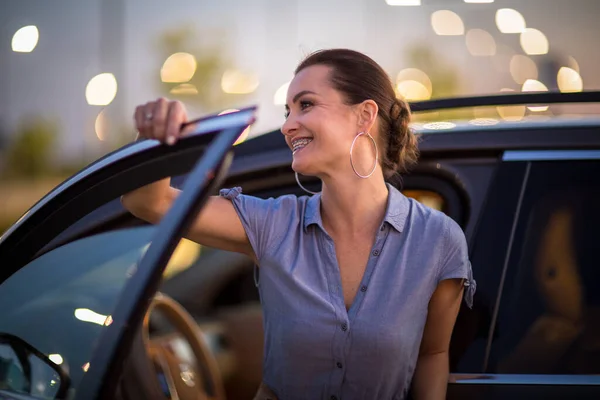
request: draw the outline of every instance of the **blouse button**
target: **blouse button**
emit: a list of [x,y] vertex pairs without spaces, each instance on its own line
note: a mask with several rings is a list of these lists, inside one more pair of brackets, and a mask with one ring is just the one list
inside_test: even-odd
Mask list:
[[360,292],[366,292],[367,288],[367,286],[362,286],[360,290],[362,291]]
[[372,254],[374,255],[372,256],[378,256],[380,254],[379,250],[374,250]]
[[347,331],[348,328],[346,323],[343,323],[341,326],[342,331],[345,331],[343,332]]
[[341,362],[337,362],[337,367],[341,369],[343,366]]

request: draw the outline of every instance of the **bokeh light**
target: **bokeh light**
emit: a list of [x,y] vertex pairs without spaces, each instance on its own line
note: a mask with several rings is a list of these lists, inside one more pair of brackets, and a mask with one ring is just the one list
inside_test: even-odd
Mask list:
[[499,123],[499,120],[498,120],[494,118],[476,118],[468,122],[472,125],[479,126],[490,126],[495,125]]
[[451,122],[445,121],[437,121],[435,122],[425,123],[423,126],[424,129],[437,130],[445,130],[452,129],[456,127],[456,124]]
[[108,125],[108,118],[106,115],[105,110],[107,109],[103,109],[96,117],[94,126],[95,128],[95,132],[97,136],[100,141],[105,141],[107,137]]
[[492,35],[486,31],[482,29],[470,29],[466,35],[466,45],[468,50],[471,55],[476,56],[492,56],[496,54],[496,43]]
[[39,40],[39,33],[38,28],[34,25],[28,25],[30,26],[25,26],[16,31],[16,32],[13,36],[11,45],[14,52],[27,53],[32,52],[35,48]]
[[258,88],[259,84],[258,78],[255,74],[243,72],[235,69],[230,69],[225,71],[221,80],[221,87],[224,93],[233,94],[248,94],[254,92]]
[[[408,96],[413,98],[425,100],[431,98],[431,94],[433,93],[433,86],[429,77],[426,73],[417,68],[406,68],[396,74],[396,94],[406,98],[409,93],[417,92],[422,94],[414,96],[410,95]],[[402,83],[405,82],[412,82],[416,82],[421,85],[416,85],[413,83]],[[426,87],[424,92],[421,87]]]
[[421,5],[421,0],[386,0],[386,3],[391,6],[417,6]]
[[[248,126],[242,133],[234,143],[234,146],[243,143],[248,137],[250,133],[250,126]],[[240,111],[237,109],[228,109],[219,113],[218,115],[223,115]]]
[[540,55],[547,54],[549,49],[549,43],[545,35],[540,31],[536,29],[532,28],[527,28],[520,36],[520,43],[523,50],[526,54],[531,55]]
[[528,57],[523,55],[514,55],[510,61],[510,73],[512,77],[515,82],[521,85],[528,79],[538,79],[538,69],[534,61]]
[[431,93],[423,83],[413,80],[405,80],[398,83],[396,87],[396,95],[408,101],[418,101],[427,100],[431,98]]
[[583,82],[581,77],[579,73],[575,70],[571,68],[567,67],[561,67],[557,75],[557,81],[558,87],[561,92],[581,92],[583,89]]
[[439,10],[432,13],[431,18],[431,24],[434,31],[437,35],[444,36],[455,36],[464,34],[464,25],[462,20],[459,15],[451,11],[447,10]]
[[275,105],[285,105],[286,103],[287,94],[289,86],[291,82],[287,82],[278,88],[274,95],[274,100],[273,100]]
[[105,106],[111,103],[114,99],[117,93],[117,81],[115,77],[112,73],[101,73],[92,78],[87,84],[85,94],[88,104],[92,105]]
[[195,85],[188,83],[184,83],[177,86],[173,87],[170,91],[171,94],[178,95],[195,95],[199,93],[197,88]]
[[191,54],[183,52],[179,52],[173,54],[166,59],[160,71],[161,81],[167,83],[182,83],[190,81],[195,74],[197,67],[197,62],[195,57]]
[[[496,107],[496,109],[501,118],[506,121],[514,122],[522,120],[524,118],[526,111],[526,106],[516,105],[514,106],[500,106]],[[499,92],[514,92],[514,90],[509,88],[502,88]]]
[[568,56],[568,67],[580,73],[580,70],[579,65],[575,58],[571,56]]
[[500,32],[508,34],[515,33],[522,33],[526,30],[526,25],[525,20],[521,13],[513,9],[508,8],[499,9],[496,13],[495,18],[496,24]]
[[[548,91],[548,88],[541,82],[537,80],[533,79],[527,79],[524,83],[522,87],[522,92],[543,92]],[[548,106],[527,106],[528,109],[533,112],[542,112],[548,110]]]

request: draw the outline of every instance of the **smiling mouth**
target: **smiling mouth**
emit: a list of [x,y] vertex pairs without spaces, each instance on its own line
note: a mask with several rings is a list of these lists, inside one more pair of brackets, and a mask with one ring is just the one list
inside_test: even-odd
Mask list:
[[314,139],[310,138],[298,138],[300,139],[295,139],[292,143],[292,150],[293,154],[302,149],[310,143]]

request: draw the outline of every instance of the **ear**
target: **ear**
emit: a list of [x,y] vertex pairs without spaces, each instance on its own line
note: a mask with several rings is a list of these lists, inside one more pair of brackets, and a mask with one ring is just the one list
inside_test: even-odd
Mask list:
[[377,119],[378,113],[378,107],[375,101],[368,99],[357,105],[358,128],[360,132],[372,132],[373,127]]

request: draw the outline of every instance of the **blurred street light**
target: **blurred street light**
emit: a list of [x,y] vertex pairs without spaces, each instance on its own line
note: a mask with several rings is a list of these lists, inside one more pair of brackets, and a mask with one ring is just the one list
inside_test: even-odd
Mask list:
[[[248,137],[250,133],[250,126],[248,126],[242,133],[234,143],[234,146],[243,143]],[[223,115],[240,111],[237,109],[228,109],[219,113],[218,115]]]
[[114,100],[117,92],[117,82],[115,76],[111,73],[102,73],[92,78],[87,85],[85,93],[87,102],[91,105],[106,106]]
[[106,115],[105,110],[107,109],[103,109],[97,116],[94,124],[95,132],[97,136],[100,141],[105,141],[106,139],[106,134],[108,130],[108,118]]
[[567,67],[561,67],[557,75],[557,81],[558,87],[561,92],[581,92],[583,89],[583,84],[582,79],[579,73],[575,70],[571,68]]
[[481,29],[470,29],[466,35],[466,42],[467,48],[471,55],[476,56],[492,56],[496,54],[496,43],[492,35],[486,31]]
[[[537,80],[533,79],[527,79],[522,87],[522,92],[543,92],[548,91],[548,88],[541,82]],[[528,109],[534,112],[540,112],[548,110],[548,106],[527,106]]]
[[285,105],[286,103],[287,93],[290,83],[291,82],[287,82],[281,86],[275,93],[274,98],[274,104],[277,105]]
[[196,72],[197,64],[195,57],[191,54],[183,52],[179,52],[173,54],[166,59],[161,69],[160,73],[162,82],[169,83],[181,83],[190,81]]
[[229,69],[224,72],[221,81],[221,87],[224,93],[233,94],[249,94],[253,92],[258,88],[259,84],[258,78],[255,74],[247,73],[234,69]]
[[13,36],[12,41],[12,50],[15,52],[27,53],[32,52],[37,45],[39,38],[39,32],[37,26],[31,25],[20,28]]
[[192,84],[188,83],[184,83],[175,87],[170,90],[170,93],[176,95],[195,95],[199,93],[199,92],[196,86]]
[[397,95],[406,100],[407,101],[418,101],[427,100],[431,98],[431,93],[423,83],[413,80],[405,80],[398,83],[396,87]]
[[419,69],[415,68],[407,68],[400,71],[397,75],[396,80],[397,86],[400,82],[405,81],[413,80],[418,82],[425,86],[425,87],[431,96],[432,92],[432,83],[428,75],[423,71]]
[[471,120],[468,122],[472,125],[479,126],[490,126],[498,124],[499,122],[497,119],[493,118],[476,118]]
[[568,66],[572,69],[580,73],[580,70],[579,65],[575,58],[571,56],[568,56]]
[[[516,105],[518,106],[499,106],[495,108],[503,120],[508,121],[514,122],[522,120],[524,118],[526,111],[526,106]],[[514,92],[514,90],[509,88],[502,88],[499,92]]]
[[439,130],[443,130],[452,129],[456,127],[456,124],[446,121],[434,121],[436,122],[425,123],[423,126],[424,129]]
[[527,28],[520,36],[520,43],[523,50],[526,54],[531,55],[542,55],[548,53],[549,45],[548,41],[545,35],[540,31],[536,29],[531,28]]
[[464,25],[462,20],[459,15],[451,11],[447,10],[439,10],[432,13],[431,17],[431,21],[432,27],[434,31],[437,35],[444,36],[456,36],[464,34]]
[[521,33],[525,31],[526,27],[525,20],[521,13],[513,9],[506,8],[497,10],[495,17],[496,24],[500,32],[509,34],[512,33]]
[[421,0],[386,0],[386,3],[391,6],[420,6],[421,4]]

